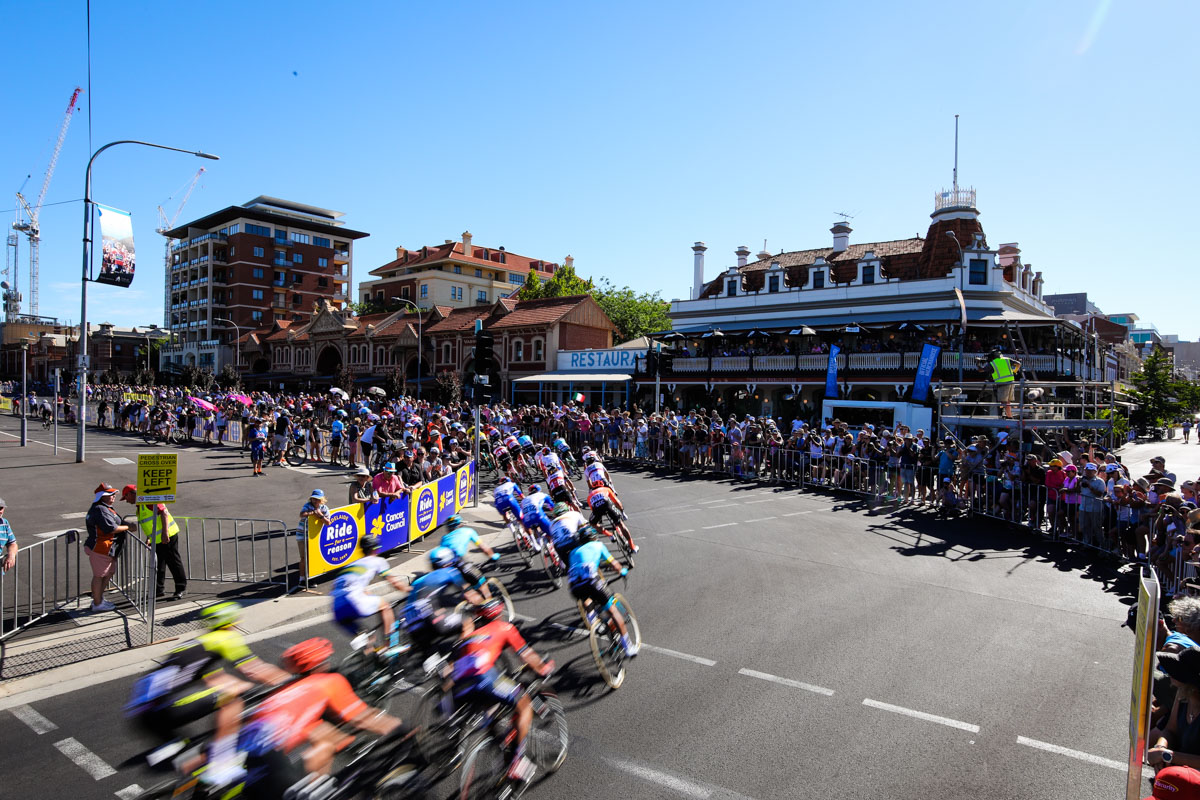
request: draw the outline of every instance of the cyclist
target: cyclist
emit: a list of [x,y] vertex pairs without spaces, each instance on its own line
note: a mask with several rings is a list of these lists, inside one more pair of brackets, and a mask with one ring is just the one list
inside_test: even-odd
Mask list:
[[449,549],[455,556],[454,566],[473,584],[472,588],[478,589],[486,596],[490,596],[485,585],[485,579],[480,568],[465,558],[474,544],[492,561],[498,561],[501,556],[481,540],[477,532],[472,528],[463,526],[463,521],[458,514],[450,516],[446,523],[448,531],[441,539],[440,546]]
[[452,550],[440,546],[430,550],[429,557],[433,571],[417,578],[413,581],[402,611],[406,631],[418,653],[425,655],[430,653],[439,638],[453,633],[462,624],[452,612],[460,597],[464,597],[471,602],[483,602],[481,595],[472,589],[467,579],[454,564],[456,559]]
[[518,432],[517,441],[525,458],[527,463],[531,463],[536,464],[537,449],[531,437],[526,433]]
[[550,474],[557,471],[561,473],[571,494],[575,494],[576,488],[570,478],[566,473],[566,469],[563,461],[548,445],[542,447],[538,459],[538,463],[543,473],[548,478]]
[[336,463],[339,459],[346,426],[344,420],[346,413],[344,410],[339,410],[332,422],[330,430],[331,463]]
[[209,630],[190,643],[172,651],[159,668],[135,683],[128,711],[151,731],[165,738],[171,738],[177,729],[215,713],[215,733],[209,748],[208,765],[201,777],[205,783],[228,784],[245,774],[238,762],[236,748],[244,704],[241,697],[252,686],[247,681],[230,673],[229,667],[245,678],[258,683],[278,685],[289,679],[288,673],[254,657],[240,634],[232,628],[240,619],[241,607],[236,602],[228,601],[208,606],[201,611],[201,618]]
[[589,618],[600,610],[608,609],[620,632],[622,644],[628,656],[636,656],[639,648],[629,638],[623,615],[613,605],[615,599],[601,572],[602,566],[606,563],[623,577],[628,574],[628,570],[615,561],[604,545],[596,540],[597,533],[589,526],[580,529],[578,536],[581,543],[572,551],[568,564],[568,580],[572,595],[586,606],[590,603],[592,607]]
[[376,576],[383,576],[396,591],[408,593],[410,587],[403,581],[388,573],[391,567],[387,560],[377,555],[380,548],[379,536],[363,535],[359,544],[365,556],[344,568],[335,580],[331,594],[334,618],[338,625],[353,637],[359,633],[361,622],[379,614],[388,638],[388,647],[394,650],[399,644],[395,615],[390,605],[381,597],[367,593],[366,589]]
[[578,500],[570,483],[563,470],[560,467],[547,473],[547,486],[551,499],[556,503],[565,503],[576,510],[580,508]]
[[522,661],[542,677],[550,676],[555,666],[554,662],[543,660],[528,644],[514,626],[501,618],[505,610],[502,602],[494,600],[486,603],[478,610],[478,615],[486,623],[476,629],[473,615],[463,614],[461,637],[451,653],[452,666],[451,675],[453,697],[456,703],[486,707],[498,702],[515,708],[517,740],[508,775],[511,780],[528,782],[533,776],[535,767],[525,754],[525,747],[533,716],[532,703],[521,685],[503,673],[496,664],[506,647],[511,648]]
[[546,512],[554,507],[554,502],[548,495],[542,492],[537,484],[530,486],[530,493],[521,500],[522,522],[528,532],[533,536],[538,530],[543,535],[549,535],[550,525]]
[[497,440],[494,444],[492,450],[492,454],[500,471],[507,476],[514,479],[517,477],[517,472],[512,455],[507,447],[501,441]]
[[[255,711],[247,728],[247,744],[251,754],[264,755],[272,751],[289,754],[303,746],[302,763],[309,776],[297,786],[302,790],[298,795],[286,794],[286,786],[279,786],[277,794],[268,792],[268,786],[257,785],[255,796],[326,796],[315,791],[321,786],[333,786],[329,776],[334,755],[353,738],[326,721],[329,717],[363,731],[383,736],[404,733],[400,719],[361,701],[344,675],[329,670],[329,663],[334,651],[332,644],[325,638],[312,638],[289,647],[283,654],[284,667],[299,678],[266,699]],[[265,781],[269,784],[284,776],[274,776],[266,769]]]
[[600,485],[591,490],[586,498],[591,511],[590,524],[604,530],[604,519],[606,518],[627,537],[634,554],[640,550],[634,542],[628,528],[624,523],[625,516],[623,510],[623,505],[613,490],[606,486]]
[[610,476],[597,455],[593,452],[589,452],[584,455],[585,469],[585,475],[590,489],[600,485],[612,487]]
[[493,494],[495,507],[505,522],[514,521],[520,522],[521,516],[520,502],[524,495],[519,485],[506,475],[494,489]]
[[580,544],[579,531],[587,524],[579,511],[572,509],[563,503],[557,503],[551,511],[550,539],[563,564],[567,564],[572,551]]

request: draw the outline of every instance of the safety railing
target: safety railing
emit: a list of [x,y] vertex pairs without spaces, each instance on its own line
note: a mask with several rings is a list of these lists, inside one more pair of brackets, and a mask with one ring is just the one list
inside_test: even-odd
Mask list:
[[16,561],[12,568],[0,573],[0,641],[51,615],[69,608],[80,609],[83,592],[81,561],[84,554],[78,540],[78,532],[73,530],[26,545],[17,551]]
[[130,526],[131,531],[119,536],[115,545],[118,549],[116,557],[116,569],[109,586],[118,591],[132,607],[136,614],[147,627],[147,643],[154,642],[154,618],[156,594],[155,577],[155,550],[150,540],[142,537],[138,531],[136,517],[128,516],[123,519],[123,524]]
[[180,529],[178,544],[184,568],[189,580],[277,585],[286,590],[307,587],[307,579],[300,569],[299,557],[290,542],[294,533],[282,520],[245,518],[175,517]]

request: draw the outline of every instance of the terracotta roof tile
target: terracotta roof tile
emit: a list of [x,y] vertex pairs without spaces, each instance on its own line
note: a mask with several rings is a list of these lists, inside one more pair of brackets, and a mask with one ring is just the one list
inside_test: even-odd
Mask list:
[[425,334],[452,332],[456,332],[472,328],[476,319],[485,319],[490,316],[493,310],[493,306],[474,306],[465,308],[459,308],[451,310],[444,319],[424,329]]
[[486,327],[498,329],[551,324],[587,300],[587,294],[555,298],[546,298],[535,300],[517,302],[512,310]]
[[[370,271],[371,275],[382,275],[389,271],[416,266],[432,266],[449,259],[463,263],[523,274],[533,269],[546,276],[550,275],[557,264],[497,249],[472,246],[470,254],[464,254],[461,240],[414,250],[400,250],[400,257]],[[497,260],[503,251],[504,264]]]

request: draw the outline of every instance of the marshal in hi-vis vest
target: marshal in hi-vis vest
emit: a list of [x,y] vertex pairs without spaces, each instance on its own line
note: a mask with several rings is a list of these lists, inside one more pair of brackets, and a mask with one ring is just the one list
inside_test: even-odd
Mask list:
[[992,368],[992,380],[997,383],[1007,383],[1014,382],[1015,378],[1011,363],[1006,357],[1001,356],[992,360],[991,364]]
[[[156,524],[154,520],[155,513],[153,504],[137,504],[137,518],[140,531],[147,541],[151,541],[151,537],[155,534],[155,528]],[[166,520],[167,536],[172,538],[178,535],[179,531],[178,525],[168,511],[164,509],[162,513]],[[162,534],[162,524],[157,524],[157,534],[160,538]],[[157,537],[152,543],[158,544]]]

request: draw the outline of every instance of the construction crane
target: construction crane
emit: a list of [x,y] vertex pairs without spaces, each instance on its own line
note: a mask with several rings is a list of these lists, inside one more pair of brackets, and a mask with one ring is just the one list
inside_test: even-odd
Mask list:
[[[200,168],[190,181],[174,213],[169,218],[162,204],[157,207],[159,226],[155,231],[165,237],[168,231],[172,230],[184,207],[187,203],[199,180],[205,172],[205,168]],[[165,269],[164,282],[164,317],[163,328],[172,329],[170,317],[171,271],[171,240],[168,236],[165,240],[165,250],[164,265]],[[174,195],[166,199],[163,203],[169,203]]]
[[[39,215],[49,187],[79,96],[82,92],[81,87],[76,87],[71,96],[36,200],[31,205],[20,191],[16,194],[17,204],[17,218],[12,227],[17,231],[25,233],[29,241],[29,312],[31,316],[37,316],[39,311],[40,233]],[[15,246],[10,240],[10,245],[15,257]],[[14,275],[14,290],[17,288]]]

